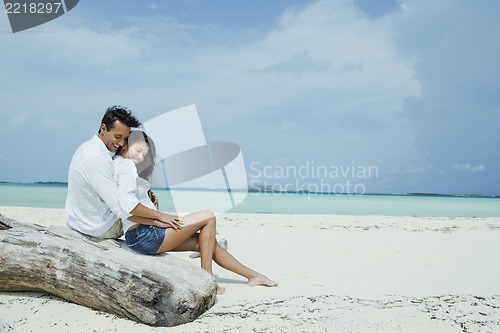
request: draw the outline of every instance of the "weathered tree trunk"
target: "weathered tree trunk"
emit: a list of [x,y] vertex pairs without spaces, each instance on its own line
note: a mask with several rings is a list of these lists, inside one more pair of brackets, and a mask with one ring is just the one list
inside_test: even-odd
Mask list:
[[75,303],[121,316],[139,322],[155,326],[174,326],[192,321],[214,304],[216,297],[216,285],[213,277],[202,269],[171,255],[149,256],[133,253],[124,243],[111,240],[102,241],[82,235],[65,227],[46,227],[18,222],[0,215],[0,291],[43,291]]

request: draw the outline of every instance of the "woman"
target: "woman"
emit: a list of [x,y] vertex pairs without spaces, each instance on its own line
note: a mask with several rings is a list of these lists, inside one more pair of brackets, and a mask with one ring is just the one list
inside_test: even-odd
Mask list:
[[[212,260],[222,267],[248,279],[248,286],[262,285],[267,286],[277,286],[277,282],[271,280],[259,273],[243,265],[216,242],[216,219],[214,213],[210,211],[201,211],[181,217],[160,212],[155,207],[148,194],[150,190],[150,184],[146,179],[150,179],[154,165],[154,159],[156,155],[154,143],[142,130],[131,131],[127,144],[118,151],[114,157],[115,171],[115,177],[119,185],[118,199],[124,211],[133,213],[137,206],[142,206],[141,216],[155,216],[155,219],[147,219],[129,215],[122,218],[127,245],[133,250],[145,254],[158,254],[169,251],[195,251],[201,254],[201,267],[212,275]],[[222,294],[225,290],[217,285],[217,293]],[[150,215],[143,215],[144,212]]]

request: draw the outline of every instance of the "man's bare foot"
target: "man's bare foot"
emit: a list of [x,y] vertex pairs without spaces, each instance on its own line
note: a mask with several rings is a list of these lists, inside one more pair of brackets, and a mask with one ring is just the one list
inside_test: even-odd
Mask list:
[[217,284],[217,295],[221,295],[225,293],[225,291],[226,291],[224,287],[222,287]]
[[255,286],[261,286],[274,287],[278,286],[278,281],[275,281],[271,280],[265,276],[260,274],[257,275],[249,279],[248,280],[248,285],[252,287]]

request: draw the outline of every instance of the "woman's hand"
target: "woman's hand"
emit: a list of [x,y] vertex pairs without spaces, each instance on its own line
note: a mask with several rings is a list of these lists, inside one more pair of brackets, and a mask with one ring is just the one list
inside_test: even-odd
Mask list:
[[156,196],[153,192],[152,190],[148,190],[148,195],[154,206],[158,209],[159,205],[159,204],[158,200]]
[[185,218],[180,216],[163,213],[162,212],[157,222],[157,226],[161,228],[173,228],[174,230],[178,230],[182,229],[182,228],[185,223]]

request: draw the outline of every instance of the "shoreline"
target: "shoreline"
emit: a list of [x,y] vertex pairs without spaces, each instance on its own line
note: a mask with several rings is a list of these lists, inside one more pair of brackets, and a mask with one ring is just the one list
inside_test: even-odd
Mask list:
[[[244,193],[242,192],[262,194],[287,194],[310,195],[326,195],[349,196],[379,196],[412,197],[433,197],[458,198],[500,199],[500,194],[488,194],[466,193],[442,193],[424,192],[388,193],[366,192],[360,193],[352,192],[320,192],[304,190],[285,190],[281,191],[277,190],[273,190],[273,185],[266,187],[249,187],[246,189],[232,189],[231,192]],[[7,186],[40,186],[63,187],[67,188],[68,182],[56,181],[15,182],[5,181],[0,181],[0,186],[4,185]],[[151,189],[155,191],[157,190],[176,191],[227,192],[227,189],[205,188],[160,188],[156,187]]]
[[[495,198],[461,197],[447,197],[392,195],[325,195],[303,194],[254,193],[250,192],[242,202],[230,210],[230,214],[274,214],[283,215],[296,214],[348,216],[408,216],[431,217],[500,217],[500,206]],[[32,185],[26,187],[20,186],[12,186],[9,191],[0,191],[0,206],[5,206],[31,208],[35,207],[63,209],[67,194],[67,189],[59,186],[46,186],[41,184],[39,188]],[[176,202],[182,210],[191,211],[203,210],[210,206],[212,210],[220,211],[227,210],[218,205],[219,200],[224,200],[224,196],[219,193],[208,194],[198,191],[178,191],[176,195]],[[162,209],[172,212],[175,208],[171,193],[159,190],[156,194],[161,204]]]
[[[214,272],[215,279],[227,289],[211,309],[191,323],[172,328],[154,328],[76,305],[43,293],[22,292],[0,293],[0,332],[32,331],[37,332],[65,332],[69,331],[92,332],[195,332],[202,331],[217,332],[250,331],[271,332],[350,332],[402,331],[407,332],[461,332],[464,324],[472,333],[490,327],[500,329],[500,287],[497,282],[500,275],[500,266],[495,255],[500,251],[500,218],[426,217],[396,216],[306,215],[224,213],[218,216],[219,237],[228,239],[229,251],[245,264],[280,282],[278,288],[248,287],[244,279],[215,265]],[[0,207],[0,214],[22,221],[47,225],[66,225],[64,209],[11,207]],[[171,253],[198,266],[200,259],[191,259],[188,253]]]

